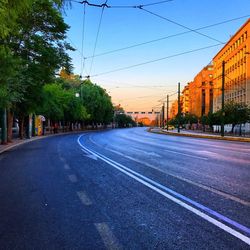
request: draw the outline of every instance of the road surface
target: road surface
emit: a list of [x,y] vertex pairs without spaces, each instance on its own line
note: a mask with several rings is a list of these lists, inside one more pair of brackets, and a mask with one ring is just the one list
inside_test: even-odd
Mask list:
[[250,144],[224,141],[159,135],[146,132],[145,128],[131,128],[57,136],[35,141],[15,148],[0,155],[0,249],[7,249],[250,249]]

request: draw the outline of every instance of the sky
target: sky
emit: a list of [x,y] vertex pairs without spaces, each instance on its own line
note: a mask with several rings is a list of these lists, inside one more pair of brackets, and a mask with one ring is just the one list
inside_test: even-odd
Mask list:
[[[196,76],[204,67],[210,63],[216,54],[230,38],[247,20],[250,16],[250,0],[173,0],[168,2],[144,7],[145,10],[134,8],[104,8],[102,13],[102,8],[86,6],[84,15],[84,5],[74,2],[65,10],[64,17],[66,22],[70,27],[68,34],[68,42],[77,50],[69,53],[72,58],[75,74],[80,74],[84,76],[90,76],[91,81],[106,89],[115,105],[120,104],[127,111],[148,111],[160,109],[161,101],[165,100],[167,94],[171,95],[170,102],[176,99],[177,86],[179,81],[182,88]],[[159,2],[161,0],[107,0],[107,6],[136,6]],[[192,30],[219,23],[229,21],[222,24],[198,30],[199,34],[190,30]],[[106,0],[89,0],[88,2],[96,4],[103,4]],[[125,49],[111,53],[105,53],[122,48],[134,45],[132,49]],[[147,42],[161,38],[166,38],[156,42]],[[147,43],[139,46],[134,46],[141,43]],[[98,33],[99,23],[100,28]]]

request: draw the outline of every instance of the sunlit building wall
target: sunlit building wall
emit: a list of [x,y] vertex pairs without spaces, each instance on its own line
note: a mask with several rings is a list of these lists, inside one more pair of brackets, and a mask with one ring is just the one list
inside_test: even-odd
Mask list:
[[250,31],[250,19],[248,19],[246,23],[233,35],[227,43],[216,55],[213,59],[214,65],[214,90],[215,88],[214,97],[214,111],[221,109],[222,85],[222,62],[225,61],[225,102],[229,101],[233,101],[239,103],[250,105],[250,37],[249,39]]
[[193,81],[188,84],[188,93],[189,113],[192,114],[196,115],[198,117],[202,117],[200,116],[206,115],[211,111],[212,113],[213,105],[213,66],[211,65],[207,65],[209,66],[204,67],[195,77]]
[[178,112],[178,100],[174,100],[176,101],[173,101],[170,108],[169,117],[171,119],[177,116]]
[[190,109],[189,96],[189,84],[185,86],[182,92],[182,112],[183,114],[187,114],[190,113]]

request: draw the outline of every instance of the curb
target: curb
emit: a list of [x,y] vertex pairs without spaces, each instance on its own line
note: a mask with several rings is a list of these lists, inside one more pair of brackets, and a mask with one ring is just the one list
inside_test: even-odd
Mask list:
[[46,138],[58,136],[72,134],[82,133],[92,131],[90,130],[84,130],[82,131],[78,131],[70,132],[55,134],[51,134],[43,136],[39,136],[33,137],[30,139],[24,139],[17,142],[15,143],[14,141],[12,144],[5,146],[4,147],[4,148],[0,150],[0,154],[1,154],[13,148],[20,146],[24,144],[38,140],[44,139]]
[[242,142],[250,142],[250,138],[245,138],[229,137],[213,136],[212,134],[211,136],[205,135],[193,134],[177,133],[173,132],[159,131],[152,131],[152,129],[148,129],[148,132],[153,133],[166,135],[181,136],[187,137],[200,138],[215,140],[235,141]]

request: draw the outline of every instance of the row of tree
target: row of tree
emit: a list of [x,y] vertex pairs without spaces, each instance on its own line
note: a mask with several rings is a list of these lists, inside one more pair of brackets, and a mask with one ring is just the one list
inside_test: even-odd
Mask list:
[[182,115],[178,120],[178,116],[174,118],[169,121],[169,124],[176,126],[179,120],[181,126],[196,124],[198,124],[198,123],[202,125],[204,130],[206,125],[210,128],[210,131],[213,131],[213,126],[216,125],[220,125],[223,121],[225,125],[226,124],[230,124],[232,125],[231,130],[232,134],[234,131],[234,129],[236,125],[246,124],[244,123],[250,122],[250,108],[247,106],[243,104],[232,102],[228,102],[225,104],[224,111],[224,115],[222,111],[223,110],[218,110],[218,111],[214,113],[210,112],[206,115],[201,116],[203,117],[198,117],[192,114],[188,114]]
[[[59,121],[68,122],[72,122],[79,121],[93,124],[102,123],[106,124],[112,120],[113,110],[111,100],[105,90],[89,81],[82,81],[78,78],[56,78],[55,76],[63,68],[66,75],[71,76],[72,66],[68,51],[74,50],[66,40],[66,33],[69,27],[64,21],[62,14],[64,4],[64,0],[0,0],[0,108],[2,124],[2,142],[11,141],[12,133],[12,127],[14,114],[18,118],[19,126],[19,133],[21,138],[24,136],[25,126],[28,122],[28,116],[35,113],[44,115],[53,122]],[[75,93],[80,93],[78,99]]]
[[83,81],[77,80],[69,80],[62,78],[57,78],[54,83],[44,85],[42,91],[42,104],[38,107],[37,112],[44,115],[53,122],[61,121],[64,123],[72,123],[79,122],[82,124],[96,126],[99,124],[107,125],[112,121],[113,117],[113,106],[111,100],[111,98],[104,89],[88,80]]

